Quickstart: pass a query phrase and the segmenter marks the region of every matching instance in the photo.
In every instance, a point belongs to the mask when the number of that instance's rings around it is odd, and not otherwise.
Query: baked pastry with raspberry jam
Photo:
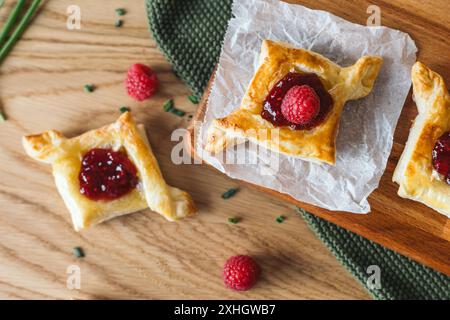
[[[52,165],[53,173],[57,188],[71,214],[73,225],[77,231],[116,217],[148,208],[162,215],[168,220],[173,221],[192,215],[197,211],[189,194],[177,188],[167,185],[161,173],[156,159],[153,154],[143,125],[136,125],[130,113],[126,111],[115,123],[83,134],[77,137],[69,139],[64,137],[60,132],[53,130],[36,135],[27,136],[23,138],[23,145],[28,155],[35,159]]]
[[[411,129],[406,145],[393,176],[393,181],[400,185],[398,193],[402,197],[407,198],[421,202],[450,218],[450,96],[442,77],[425,66],[422,62],[417,62],[412,69],[413,95],[418,110],[418,114]]]
[[[288,44],[264,40],[262,46],[260,58],[260,65],[249,86],[240,107],[225,118],[215,119],[208,129],[205,150],[216,154],[229,146],[249,140],[259,145],[277,152],[315,162],[334,164],[336,157],[336,140],[341,114],[346,101],[359,99],[368,95],[372,90],[383,61],[381,57],[373,56],[363,56],[353,66],[341,67],[319,54],[304,49],[294,48]]]

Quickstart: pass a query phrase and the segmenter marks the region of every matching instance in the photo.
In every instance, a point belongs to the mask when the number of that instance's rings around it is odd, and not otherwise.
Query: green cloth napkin
[[[196,96],[201,96],[218,60],[228,21],[231,17],[231,8],[232,0],[146,0],[150,28],[159,47],[173,66],[174,71],[189,87]],[[446,276],[364,238],[308,213],[298,208],[299,213],[305,220],[309,226],[325,244],[338,260],[368,291],[375,299],[450,299],[450,277]],[[380,283],[380,288],[369,288],[367,281],[370,275],[367,270],[372,265],[378,266],[381,272]]]

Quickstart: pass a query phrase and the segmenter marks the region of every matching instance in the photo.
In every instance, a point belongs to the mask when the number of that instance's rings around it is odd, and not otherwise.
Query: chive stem
[[[163,106],[163,110],[167,112],[171,111],[173,109],[174,105],[174,103],[172,99],[170,99],[166,101]]]
[[[76,247],[74,248],[73,249],[73,253],[75,257],[80,258],[84,258],[85,256],[83,249],[80,247]]]
[[[91,92],[93,92],[95,88],[93,84],[86,84],[84,87],[85,92],[93,93]]]
[[[222,194],[222,198],[224,199],[228,199],[234,196],[238,191],[238,189],[237,188],[234,188],[230,189]]]
[[[0,45],[2,44],[8,35],[15,23],[19,14],[26,2],[26,0],[18,0],[13,10],[10,14],[3,27],[0,33]]]
[[[199,101],[198,97],[194,95],[190,95],[189,97],[188,95],[188,99],[191,103],[195,104],[199,104],[200,101]]]
[[[186,113],[187,112],[175,108],[173,99],[170,99],[166,101],[163,106],[163,110],[166,112],[169,112],[180,117],[183,117]]]
[[[129,112],[132,110],[126,106],[123,106],[119,109],[121,113]]]
[[[235,217],[230,217],[229,219],[228,217],[228,222],[231,224],[237,224],[239,221],[239,219]]]
[[[120,16],[124,16],[126,14],[126,10],[122,8],[118,8],[115,10],[117,15]]]
[[[0,64],[4,60],[12,48],[22,35],[26,29],[32,18],[34,14],[37,10],[42,0],[34,0],[17,27],[0,51]]]

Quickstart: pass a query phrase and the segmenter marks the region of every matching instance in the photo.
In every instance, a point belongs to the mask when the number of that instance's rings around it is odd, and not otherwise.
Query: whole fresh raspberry
[[[142,101],[152,96],[157,90],[159,86],[159,82],[156,74],[150,67],[140,64],[134,64],[129,68],[125,82],[125,85],[129,95],[130,96],[138,101]]]
[[[319,97],[313,88],[307,85],[298,85],[291,88],[286,94],[282,102],[281,111],[284,117],[290,122],[294,124],[304,125],[308,123],[314,119],[318,114],[320,110],[320,99]]]
[[[241,255],[231,257],[227,260],[224,266],[223,273],[223,279],[226,286],[232,289],[239,291],[244,291],[250,289],[256,282],[261,272],[261,270],[259,266],[254,259],[248,256]]]

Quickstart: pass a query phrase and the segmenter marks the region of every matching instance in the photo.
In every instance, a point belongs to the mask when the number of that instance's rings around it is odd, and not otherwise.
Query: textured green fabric
[[[219,58],[221,45],[231,13],[231,6],[232,0],[146,0],[150,26],[152,32],[159,46],[173,66],[175,72],[192,90],[197,96],[201,95]],[[376,299],[450,299],[450,278],[433,270],[335,225],[299,209],[298,211],[312,229],[338,259],[368,290]],[[366,282],[368,277],[367,268],[371,265],[376,265],[380,267],[381,273],[381,289],[371,290],[367,287]]]

